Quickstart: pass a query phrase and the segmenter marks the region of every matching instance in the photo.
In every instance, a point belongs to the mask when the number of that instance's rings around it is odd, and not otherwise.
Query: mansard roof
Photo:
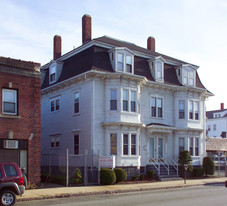
[[[215,119],[220,118],[227,117],[227,112],[226,113],[224,116],[218,117],[214,117],[214,113],[221,113],[227,111],[226,109],[222,109],[220,110],[207,111],[206,113],[206,117],[209,119]]]
[[[148,62],[149,58],[161,56],[163,58],[168,61],[164,65],[164,84],[176,86],[183,86],[178,80],[176,72],[176,68],[180,65],[188,63],[156,52],[143,48],[131,43],[119,40],[114,39],[106,36],[102,36],[104,37],[97,38],[83,45],[74,51],[73,50],[66,54],[56,60],[57,61],[63,62],[63,68],[61,73],[57,81],[51,85],[58,83],[83,73],[90,71],[94,71],[107,72],[114,73],[110,60],[108,51],[117,47],[123,47],[127,48],[135,53],[134,58],[134,74],[145,77],[150,81],[155,81],[152,76],[150,71]],[[41,70],[46,72],[42,85],[42,89],[43,89],[49,86],[49,78],[48,63],[41,68]],[[196,71],[196,87],[206,89],[201,82]],[[196,65],[192,65],[196,67]],[[82,49],[80,48],[85,47]]]

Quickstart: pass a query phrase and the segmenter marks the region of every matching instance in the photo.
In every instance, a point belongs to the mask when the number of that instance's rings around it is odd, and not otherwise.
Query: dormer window
[[[153,58],[149,60],[148,60],[150,68],[152,75],[155,80],[155,81],[162,82],[164,81],[164,64],[165,60],[160,56],[159,57]]]
[[[134,73],[134,56],[132,52],[129,49],[120,47],[118,48],[114,48],[113,50],[109,51],[110,55],[110,58],[112,66],[116,72],[133,73]]]
[[[191,65],[182,65],[178,70],[178,75],[179,81],[180,79],[183,85],[191,86],[195,86],[195,77],[196,73],[195,69],[197,69]],[[180,71],[181,69],[181,73]]]
[[[63,66],[63,62],[57,61],[53,61],[50,63],[49,70],[49,84],[55,83],[58,79],[62,71]]]
[[[56,80],[56,74],[57,70],[56,72],[57,68],[55,67],[57,67],[56,63],[55,63],[51,65],[49,69],[49,81],[50,83],[54,83]]]

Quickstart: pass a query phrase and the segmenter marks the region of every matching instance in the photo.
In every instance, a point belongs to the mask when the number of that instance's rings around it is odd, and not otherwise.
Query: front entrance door
[[[163,138],[150,138],[149,141],[149,148],[150,158],[153,159],[158,159],[163,158],[164,154],[163,156],[164,152],[164,147],[163,142],[164,144]]]

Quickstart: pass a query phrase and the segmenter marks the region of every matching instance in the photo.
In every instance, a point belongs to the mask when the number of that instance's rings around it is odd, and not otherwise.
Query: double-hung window
[[[51,112],[58,111],[60,110],[60,99],[59,98],[55,98],[50,100]]]
[[[117,70],[119,71],[123,71],[124,69],[124,55],[120,53],[118,53],[117,56]]]
[[[131,134],[131,155],[136,155],[136,134]]]
[[[151,116],[154,117],[162,118],[163,116],[163,99],[161,98],[151,97]]]
[[[184,119],[185,117],[185,102],[180,100],[178,103],[179,115],[179,119]]]
[[[136,112],[136,92],[135,91],[131,91],[131,112]]]
[[[9,89],[3,89],[2,92],[2,110],[3,114],[17,115],[17,90]]]
[[[51,67],[49,69],[49,81],[50,83],[54,83],[56,80],[56,64],[55,64],[51,65]]]
[[[74,94],[74,112],[75,114],[79,113],[79,108],[80,96],[80,92],[79,91],[75,93]]]
[[[179,154],[180,152],[185,150],[185,139],[183,138],[179,138]]]
[[[133,73],[134,68],[133,70],[134,63],[133,65],[134,57],[131,53],[127,51],[121,50],[116,53],[116,60],[115,65],[116,63],[115,71],[117,71],[127,73]]]
[[[123,111],[129,111],[128,107],[129,97],[129,91],[127,90],[123,90]]]
[[[195,156],[199,156],[199,139],[197,136],[195,139]]]
[[[199,118],[199,102],[195,102],[195,120],[198,120]]]
[[[156,62],[157,70],[157,78],[159,79],[163,79],[163,63],[159,61]]]
[[[193,119],[193,101],[189,101],[189,119]]]
[[[132,73],[132,56],[126,55],[126,72]]]
[[[183,84],[185,85],[194,86],[195,84],[195,73],[194,69],[189,67],[190,66],[185,66],[183,69]]]
[[[110,154],[113,155],[117,155],[117,134],[110,134],[110,146],[111,146],[110,150]]]
[[[74,155],[79,155],[79,148],[80,150],[79,145],[79,134],[75,134],[74,137]]]
[[[191,137],[189,139],[189,151],[191,156],[195,155],[194,154],[193,152],[194,148],[194,139],[195,138]]]
[[[55,136],[50,136],[51,138],[51,148],[59,148],[60,146],[60,135],[53,135]]]
[[[189,119],[194,120],[192,119],[197,120],[199,119],[199,103],[198,101],[194,101],[190,100],[189,103]]]
[[[129,145],[129,143],[128,139],[129,135],[127,134],[123,134],[123,155],[128,155],[129,153],[128,149]]]
[[[111,90],[110,99],[110,110],[117,110],[117,89],[111,89],[110,92]]]

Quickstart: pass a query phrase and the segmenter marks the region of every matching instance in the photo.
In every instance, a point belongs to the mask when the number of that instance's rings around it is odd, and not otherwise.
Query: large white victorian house
[[[83,28],[83,45],[61,56],[61,37],[55,36],[54,40],[54,59],[41,68],[42,76],[42,153],[48,153],[53,152],[64,153],[67,147],[70,154],[79,155],[84,148],[96,155],[101,151],[101,155],[114,155],[116,159],[116,167],[143,168],[149,165],[168,164],[178,163],[179,152],[183,150],[190,150],[194,165],[200,165],[206,153],[205,143],[206,139],[205,100],[212,94],[202,85],[197,72],[198,66],[155,52],[155,38],[149,37],[147,41],[147,48],[143,48],[130,43],[105,36],[91,40],[91,16],[85,15],[82,20]]]

